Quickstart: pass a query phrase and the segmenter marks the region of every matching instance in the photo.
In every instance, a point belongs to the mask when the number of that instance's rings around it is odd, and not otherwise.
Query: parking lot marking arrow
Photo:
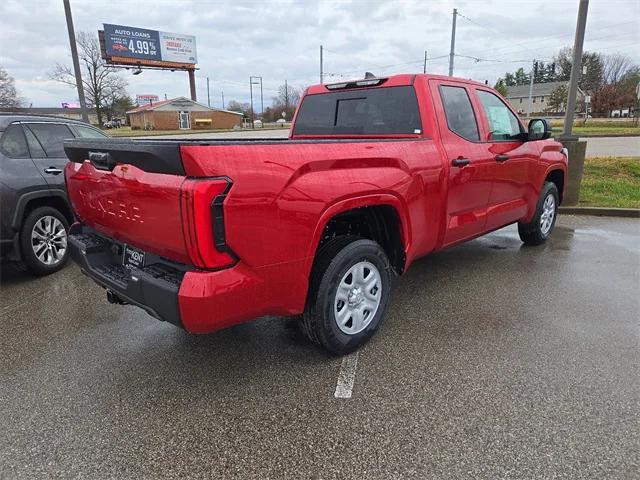
[[[343,358],[338,378],[334,396],[337,398],[351,398],[354,384],[359,352],[356,352]]]

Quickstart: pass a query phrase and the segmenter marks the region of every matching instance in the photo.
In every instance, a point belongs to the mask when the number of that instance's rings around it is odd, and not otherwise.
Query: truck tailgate
[[[75,211],[82,222],[107,236],[141,249],[180,263],[188,263],[189,259],[183,234],[181,208],[181,186],[185,179],[185,176],[146,172],[132,164],[118,164],[111,170],[101,170],[88,161],[81,163],[70,162],[65,170],[69,197]]]

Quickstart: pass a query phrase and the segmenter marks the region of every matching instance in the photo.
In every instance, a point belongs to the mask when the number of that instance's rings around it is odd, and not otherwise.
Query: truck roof
[[[385,81],[378,86],[381,88],[399,86],[406,86],[413,85],[417,77],[421,77],[427,80],[433,79],[453,81],[457,82],[482,86],[488,86],[483,83],[468,79],[430,74],[398,74],[386,77],[375,77],[355,79],[329,83],[325,84],[315,84],[308,87],[305,94],[309,95],[325,93],[332,91],[332,86],[340,86],[344,84],[349,84],[357,82],[362,82],[378,80]],[[350,88],[347,86],[341,88],[348,89]],[[374,87],[377,86],[373,84],[370,86]]]

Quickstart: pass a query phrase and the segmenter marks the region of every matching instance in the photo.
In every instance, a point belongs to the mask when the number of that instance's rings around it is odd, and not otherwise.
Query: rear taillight
[[[181,203],[183,232],[188,253],[194,266],[207,269],[217,269],[227,267],[235,263],[235,258],[226,245],[224,230],[223,204],[232,182],[224,178],[213,178],[191,179],[187,178],[181,185]]]

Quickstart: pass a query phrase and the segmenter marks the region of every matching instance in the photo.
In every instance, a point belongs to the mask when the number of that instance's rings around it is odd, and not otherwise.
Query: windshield
[[[421,124],[417,100],[413,87],[409,86],[353,90],[310,95],[304,98],[297,115],[293,135],[372,135],[421,134]]]

